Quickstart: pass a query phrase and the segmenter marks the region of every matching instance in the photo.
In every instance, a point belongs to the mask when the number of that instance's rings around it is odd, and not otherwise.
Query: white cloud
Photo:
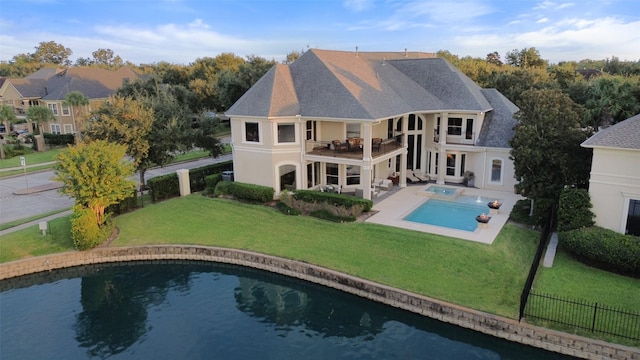
[[[536,23],[540,23],[538,24],[549,22],[549,19],[547,18],[542,18],[538,20],[537,19]]]
[[[343,6],[348,9],[354,11],[358,12],[363,11],[371,7],[373,1],[371,0],[346,0],[343,2]]]

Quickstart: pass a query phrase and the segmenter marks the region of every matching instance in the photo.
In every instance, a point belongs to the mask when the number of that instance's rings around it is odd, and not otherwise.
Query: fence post
[[[592,332],[594,332],[595,328],[596,317],[597,311],[597,301],[594,305],[594,310],[592,324]]]

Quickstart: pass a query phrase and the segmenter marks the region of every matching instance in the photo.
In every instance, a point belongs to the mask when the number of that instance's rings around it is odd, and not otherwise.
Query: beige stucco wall
[[[605,148],[594,148],[589,190],[593,207],[593,211],[596,216],[595,221],[597,225],[606,228],[619,232],[624,233],[629,203],[629,199],[640,200],[640,150]]]

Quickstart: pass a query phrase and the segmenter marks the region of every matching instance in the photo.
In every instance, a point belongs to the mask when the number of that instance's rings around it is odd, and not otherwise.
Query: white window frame
[[[298,133],[298,126],[296,122],[290,121],[279,122],[274,124],[274,130],[273,132],[275,137],[274,140],[274,144],[279,145],[294,145],[299,143],[298,138],[299,138]],[[289,126],[293,126],[293,134],[294,138],[293,141],[280,141],[280,126],[284,125]]]
[[[69,124],[63,124],[63,133],[66,134],[73,134],[73,125]]]
[[[489,173],[489,183],[502,185],[504,180],[504,167],[505,163],[504,159],[495,157],[494,158],[490,158],[489,166],[490,164]],[[494,161],[500,161],[500,179],[496,182],[493,178],[493,169]]]
[[[52,134],[61,134],[61,128],[60,124],[50,124],[50,129]]]
[[[65,116],[69,116],[71,114],[70,109],[71,108],[67,105],[65,105],[64,102],[61,106],[62,110],[62,115]]]
[[[58,107],[56,103],[48,103],[47,106],[52,112],[55,116],[58,116]]]
[[[258,121],[252,121],[244,120],[246,121],[242,121],[242,142],[246,144],[262,144],[264,136],[263,135],[262,126],[262,122]],[[253,124],[257,124],[258,128],[258,141],[253,141],[247,140],[246,127],[249,123]]]

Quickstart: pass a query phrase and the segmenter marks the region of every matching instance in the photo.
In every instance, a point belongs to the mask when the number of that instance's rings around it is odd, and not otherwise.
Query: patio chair
[[[372,141],[372,150],[379,151],[380,151],[382,143],[382,138],[373,138]]]
[[[343,142],[339,140],[333,140],[332,143],[334,149],[334,153],[337,152],[348,151],[348,148],[347,143]]]
[[[383,181],[383,179],[377,178],[375,178],[372,182],[372,188],[376,188],[380,186],[381,186],[381,185]]]
[[[407,169],[406,178],[409,183],[419,183],[420,181],[420,179],[416,177],[411,169]]]
[[[413,171],[414,176],[418,178],[421,182],[428,182],[430,179],[429,175],[424,174],[421,169],[417,169]]]
[[[380,185],[379,188],[381,190],[390,191],[393,187],[393,181],[389,179],[384,179]]]

